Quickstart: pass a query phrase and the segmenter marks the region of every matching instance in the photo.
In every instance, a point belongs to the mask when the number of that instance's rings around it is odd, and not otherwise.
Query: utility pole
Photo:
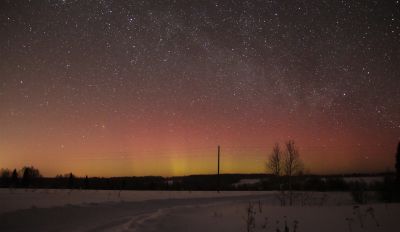
[[[217,175],[217,179],[218,183],[217,184],[217,189],[219,193],[220,189],[220,147],[218,144],[218,164]]]

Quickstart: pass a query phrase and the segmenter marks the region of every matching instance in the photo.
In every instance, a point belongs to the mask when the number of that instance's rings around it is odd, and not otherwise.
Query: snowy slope
[[[400,215],[400,205],[396,204],[385,205],[381,204],[354,206],[348,193],[299,193],[298,204],[292,207],[280,207],[276,192],[198,192],[124,191],[120,193],[116,191],[79,191],[41,190],[35,192],[20,190],[14,193],[2,190],[1,197],[0,231],[141,231],[145,232],[160,231],[166,232],[173,231],[230,231],[234,232],[247,231],[246,224],[248,208],[251,203],[255,221],[251,231],[284,231],[285,221],[291,232],[293,231],[296,223],[296,231],[393,231],[397,222],[397,215]]]

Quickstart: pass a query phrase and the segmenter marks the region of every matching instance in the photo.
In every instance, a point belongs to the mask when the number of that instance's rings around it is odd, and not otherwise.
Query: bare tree
[[[282,166],[281,162],[282,158],[282,153],[280,147],[278,143],[276,143],[273,148],[272,152],[270,155],[266,165],[268,170],[270,170],[274,176],[280,176],[282,171]]]
[[[303,169],[303,165],[300,157],[298,149],[295,145],[294,140],[290,140],[285,143],[285,149],[286,150],[282,151],[278,143],[275,144],[271,154],[266,164],[268,170],[270,170],[276,177],[283,176],[283,177],[278,179],[278,181],[285,181],[280,183],[280,192],[278,198],[282,205],[286,205],[286,200],[290,201],[289,202],[289,206],[293,204],[293,192],[292,190],[293,176],[300,174]],[[288,190],[286,193],[285,189]]]
[[[303,169],[303,165],[300,159],[300,157],[298,149],[295,145],[295,143],[293,140],[289,140],[286,144],[286,149],[284,154],[283,165],[283,172],[287,179],[288,188],[289,192],[289,204],[292,205],[293,203],[293,193],[292,188],[293,176],[298,175]]]
[[[302,171],[303,167],[302,163],[300,159],[298,148],[295,146],[295,142],[293,140],[289,140],[286,144],[286,149],[284,154],[283,167],[284,175],[290,177],[298,174]]]

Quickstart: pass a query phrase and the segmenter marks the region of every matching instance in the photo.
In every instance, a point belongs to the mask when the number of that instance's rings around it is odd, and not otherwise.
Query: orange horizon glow
[[[2,144],[3,149],[0,157],[1,168],[17,169],[27,165],[32,165],[38,168],[44,176],[54,176],[58,174],[73,173],[79,176],[97,176],[101,177],[122,176],[179,176],[195,174],[212,174],[216,172],[216,158],[217,144],[213,141],[220,141],[221,149],[221,173],[266,173],[265,163],[276,140],[283,146],[285,141],[293,138],[300,151],[301,157],[305,164],[305,172],[315,174],[330,174],[364,172],[381,172],[389,170],[393,170],[395,150],[397,138],[390,141],[373,139],[370,134],[350,128],[339,130],[335,130],[327,128],[323,130],[312,130],[308,125],[288,127],[297,133],[284,133],[283,126],[261,128],[248,130],[244,130],[239,119],[233,127],[227,128],[217,127],[221,132],[210,135],[209,128],[203,128],[199,125],[195,125],[187,129],[178,126],[174,126],[174,131],[160,130],[159,124],[151,128],[147,126],[137,127],[135,135],[128,135],[129,128],[124,128],[125,132],[118,135],[105,125],[101,126],[102,136],[90,137],[79,137],[71,132],[70,136],[48,137],[48,144],[40,143],[43,135],[36,134],[26,135],[23,143],[17,143],[13,146]],[[369,133],[377,133],[375,130]]]

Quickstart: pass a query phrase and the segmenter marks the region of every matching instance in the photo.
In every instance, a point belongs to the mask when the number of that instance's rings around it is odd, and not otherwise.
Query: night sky
[[[328,173],[393,170],[395,152],[400,136],[400,1],[394,1],[196,1],[10,1],[2,0],[0,4],[0,168],[20,168],[25,165],[34,165],[46,176],[70,172],[80,175],[114,176],[129,175],[184,175],[216,172],[216,145],[221,145],[221,168],[223,173],[265,172],[265,163],[274,143],[295,139],[308,172],[317,173]]]

